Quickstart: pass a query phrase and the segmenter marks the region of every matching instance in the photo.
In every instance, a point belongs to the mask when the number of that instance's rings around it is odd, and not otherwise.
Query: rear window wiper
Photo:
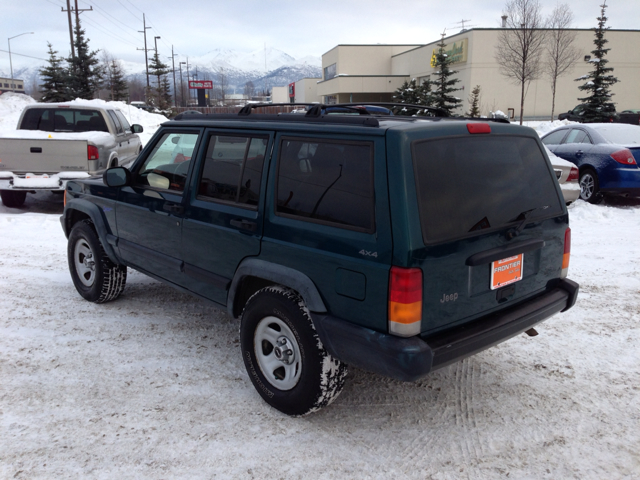
[[[506,233],[506,237],[510,240],[518,236],[524,228],[527,222],[533,213],[534,212],[541,209],[543,210],[549,208],[549,206],[543,206],[521,212],[515,219],[511,220],[511,222],[520,221],[516,227],[509,229]]]

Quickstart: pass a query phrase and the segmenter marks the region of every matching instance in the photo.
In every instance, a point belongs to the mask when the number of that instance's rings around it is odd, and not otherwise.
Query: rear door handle
[[[577,158],[578,157],[582,156],[584,152],[582,150],[578,150],[576,153]]]
[[[164,210],[173,214],[178,215],[182,214],[184,211],[184,207],[181,205],[173,203],[165,203],[163,206],[163,210]]]
[[[257,223],[244,219],[234,219],[230,220],[230,225],[241,229],[246,230],[253,232],[256,231],[257,227]]]

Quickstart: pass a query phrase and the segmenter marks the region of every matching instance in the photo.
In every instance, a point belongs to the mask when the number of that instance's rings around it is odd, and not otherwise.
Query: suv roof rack
[[[368,115],[375,116],[376,114],[359,107],[374,106],[379,106],[389,108],[395,108],[423,110],[433,113],[432,117],[449,117],[450,115],[443,109],[421,105],[389,102],[353,102],[349,103],[330,104],[316,103],[292,103],[250,104],[245,105],[238,113],[239,116],[245,116],[250,115],[253,109],[264,107],[283,106],[298,106],[309,107],[305,116],[308,117],[320,117],[325,110],[332,108],[345,108],[361,115]]]
[[[502,123],[511,123],[507,120],[500,118],[478,118],[450,116],[446,110],[436,107],[413,104],[386,102],[354,102],[352,103],[329,104],[317,103],[264,103],[248,104],[241,108],[237,114],[206,114],[197,116],[183,113],[177,115],[173,120],[242,120],[316,122],[322,122],[360,125],[374,127],[379,127],[379,119],[399,121],[414,121],[418,119],[484,121]],[[368,111],[361,107],[378,106],[388,108],[421,110],[429,113],[425,116],[405,115],[398,115],[390,116]],[[259,114],[252,114],[254,109],[276,107],[307,107],[305,115],[288,112]],[[351,110],[359,116],[327,114],[326,109],[337,108]]]

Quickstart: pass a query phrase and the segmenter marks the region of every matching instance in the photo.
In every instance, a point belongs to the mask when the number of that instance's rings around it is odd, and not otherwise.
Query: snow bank
[[[553,130],[562,126],[572,124],[577,122],[573,122],[566,120],[556,120],[554,121],[535,121],[523,122],[523,125],[532,128],[537,132],[540,137]]]
[[[121,110],[124,115],[131,124],[140,124],[145,131],[139,135],[143,146],[147,143],[162,123],[166,122],[167,118],[162,115],[148,112],[134,107],[123,102],[109,102],[97,99],[91,100],[77,99],[66,103],[73,105],[111,107]],[[0,137],[15,137],[18,121],[23,110],[26,106],[37,102],[27,95],[8,92],[0,95]],[[56,132],[52,138],[63,139],[86,139],[86,132],[80,133],[66,133]],[[42,136],[38,136],[44,132],[31,131],[30,136],[24,136],[24,131],[20,131],[20,138],[48,138],[49,132]],[[90,132],[93,134],[109,135],[102,132]],[[99,136],[94,138],[100,141]],[[80,137],[77,135],[85,135]]]
[[[6,130],[13,131],[16,129],[19,117],[25,106],[37,102],[27,95],[10,92],[5,93],[0,95],[0,134]]]

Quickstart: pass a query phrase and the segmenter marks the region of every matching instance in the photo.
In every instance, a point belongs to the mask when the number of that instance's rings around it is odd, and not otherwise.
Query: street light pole
[[[12,39],[27,34],[34,34],[34,32],[25,32],[18,35],[11,37],[8,38],[8,49],[10,60],[10,62],[11,80],[13,80],[12,60],[11,56],[10,41]],[[10,87],[14,89],[16,88],[12,87]]]

